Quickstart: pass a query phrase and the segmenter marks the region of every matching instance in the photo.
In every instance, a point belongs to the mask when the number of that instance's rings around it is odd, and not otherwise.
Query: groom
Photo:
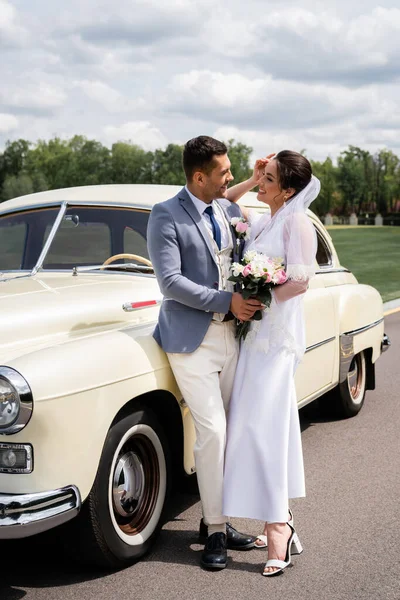
[[[200,565],[209,569],[224,569],[227,563],[227,548],[240,550],[253,547],[255,538],[237,532],[222,513],[222,493],[227,411],[232,390],[238,355],[238,343],[235,337],[235,317],[243,321],[249,320],[261,305],[257,300],[244,300],[228,280],[235,241],[229,219],[242,216],[239,207],[225,199],[228,186],[233,178],[225,144],[208,136],[201,136],[187,141],[183,154],[183,166],[186,177],[186,185],[175,197],[154,206],[149,220],[147,238],[150,257],[162,292],[164,296],[154,337],[167,354],[172,369],[183,396],[190,409],[196,429],[195,460],[203,514],[199,536],[207,538]]]

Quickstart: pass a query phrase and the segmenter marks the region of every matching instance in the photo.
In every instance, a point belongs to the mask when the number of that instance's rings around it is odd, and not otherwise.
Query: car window
[[[3,220],[3,222],[0,221],[0,270],[17,270],[21,269],[23,258],[27,227],[27,224],[22,222],[8,221]]]
[[[44,262],[44,268],[51,269],[63,268],[67,265],[74,265],[79,264],[94,265],[104,262],[111,254],[111,232],[108,224],[104,223],[99,223],[94,220],[80,222],[76,224],[72,221],[68,221],[64,220],[61,224]],[[46,231],[46,239],[50,231]]]
[[[44,238],[44,233],[46,229],[50,230],[60,209],[59,207],[28,210],[0,217],[0,271],[13,270],[31,270],[35,265],[43,248]]]
[[[107,259],[118,254],[127,253],[135,254],[148,258],[146,243],[146,233],[149,211],[109,207],[87,207],[78,206],[69,207],[58,231],[52,243],[44,264],[44,269],[64,269],[76,266],[87,266],[103,264]],[[114,264],[132,262],[131,258],[114,260]]]
[[[146,231],[150,211],[146,210],[114,207],[84,206],[70,206],[67,210],[48,252],[43,265],[44,269],[71,269],[75,266],[88,266],[101,264],[110,257],[117,254],[128,253],[139,255],[148,258],[146,243]],[[60,210],[60,206],[47,208],[33,209],[0,217],[0,272],[10,270],[30,270],[35,266]],[[115,262],[133,262],[129,258]]]
[[[137,231],[131,227],[125,227],[124,232],[124,253],[131,253],[142,256],[146,258],[149,258],[146,239],[143,234]]]
[[[317,254],[316,256],[317,262],[320,267],[327,267],[332,266],[332,256],[329,247],[323,237],[319,230],[316,227],[317,239]]]

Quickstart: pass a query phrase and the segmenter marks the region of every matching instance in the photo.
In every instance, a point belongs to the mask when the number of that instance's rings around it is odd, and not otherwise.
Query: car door
[[[301,407],[334,385],[335,362],[337,358],[337,328],[336,324],[334,300],[329,288],[325,286],[324,275],[333,268],[333,258],[329,245],[325,240],[322,230],[316,227],[318,245],[316,259],[316,276],[311,279],[304,301],[304,307],[306,327],[306,343],[307,349],[302,361],[297,370],[295,379],[298,403]]]

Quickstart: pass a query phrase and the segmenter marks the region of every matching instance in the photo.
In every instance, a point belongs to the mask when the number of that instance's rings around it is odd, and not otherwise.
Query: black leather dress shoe
[[[201,558],[201,566],[206,569],[218,570],[223,569],[227,566],[227,550],[226,533],[218,532],[208,536]]]
[[[256,537],[238,532],[230,523],[226,523],[227,544],[227,548],[234,550],[245,550],[254,548],[255,546]],[[204,542],[207,538],[208,529],[202,518],[200,522],[199,535],[199,541]]]

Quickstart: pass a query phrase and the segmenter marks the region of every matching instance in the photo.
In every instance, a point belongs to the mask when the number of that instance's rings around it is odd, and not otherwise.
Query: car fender
[[[43,349],[17,358],[8,365],[23,375],[31,388],[34,399],[34,414],[27,427],[14,436],[0,436],[0,440],[32,444],[34,453],[34,473],[26,475],[2,475],[2,492],[15,492],[15,477],[20,478],[18,487],[21,492],[32,492],[58,488],[72,484],[78,486],[83,500],[88,495],[94,480],[105,439],[110,426],[120,409],[134,398],[156,390],[167,390],[179,401],[180,395],[166,356],[152,337],[153,326],[141,327],[129,327],[116,331],[105,332]],[[185,403],[179,402],[184,426],[190,434],[193,427]],[[190,458],[186,458],[185,468],[190,472]],[[186,441],[185,448],[189,457],[191,448]]]

